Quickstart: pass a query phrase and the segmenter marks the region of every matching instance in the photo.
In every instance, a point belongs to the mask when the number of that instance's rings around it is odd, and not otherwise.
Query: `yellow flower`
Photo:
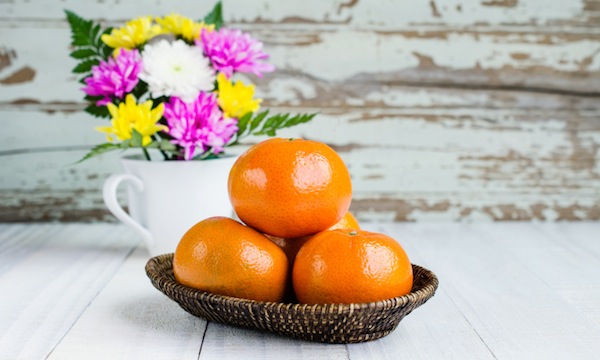
[[[120,103],[118,107],[112,103],[107,104],[108,109],[112,117],[111,123],[112,127],[97,127],[96,130],[107,134],[107,139],[112,142],[114,139],[113,134],[121,141],[128,140],[132,138],[133,129],[137,130],[142,136],[142,145],[147,146],[151,141],[151,136],[157,132],[167,130],[166,126],[157,123],[162,117],[164,110],[164,106],[162,103],[154,109],[152,109],[153,102],[150,100],[138,105],[134,95],[128,94],[124,103]]]
[[[171,33],[176,36],[180,36],[187,41],[192,41],[199,38],[201,31],[205,28],[210,31],[214,30],[214,24],[208,25],[202,22],[196,22],[189,18],[173,13],[163,18],[156,18],[156,22],[160,24],[163,28],[163,32],[167,33]]]
[[[137,47],[163,32],[162,28],[158,25],[152,23],[152,16],[146,16],[144,17],[140,17],[127,22],[123,27],[117,29],[113,29],[109,35],[107,34],[102,35],[101,40],[110,47],[115,49],[124,48],[129,50]]]
[[[257,111],[259,109],[262,99],[253,99],[254,93],[254,85],[245,85],[242,81],[237,81],[234,85],[223,73],[219,73],[217,78],[218,86],[218,103],[224,113],[225,117],[232,118],[239,118],[248,113]]]

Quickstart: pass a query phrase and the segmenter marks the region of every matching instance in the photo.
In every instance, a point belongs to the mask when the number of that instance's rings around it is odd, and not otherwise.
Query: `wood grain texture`
[[[79,225],[72,225],[66,228],[55,225],[32,225],[8,228],[4,226],[0,227],[0,290],[2,294],[0,318],[0,359],[34,359],[45,358],[54,348],[120,266],[135,244],[135,237],[126,229],[112,225],[97,225],[92,228]]]
[[[376,1],[334,0],[325,2],[317,0],[309,0],[301,2],[283,3],[270,0],[255,1],[251,4],[243,0],[225,0],[225,19],[230,22],[262,24],[312,24],[316,23],[352,25],[358,27],[394,27],[430,24],[467,26],[471,25],[492,26],[504,25],[525,26],[548,26],[567,25],[575,27],[592,27],[598,23],[598,0],[588,0],[565,2],[550,2],[543,0],[488,0],[480,1],[450,0],[446,1],[432,0],[428,1],[410,0],[398,2],[392,0]],[[159,15],[175,11],[186,13],[191,17],[200,18],[211,8],[212,2],[203,2],[199,3],[187,0],[157,1],[149,3],[142,0],[122,2],[118,0],[100,1],[85,3],[75,0],[63,0],[60,8],[55,3],[42,0],[19,0],[0,3],[0,10],[6,19],[19,18],[42,20],[61,20],[62,8],[68,8],[87,15],[105,19],[116,19],[121,20],[139,16],[141,4],[146,13]]]
[[[299,136],[327,142],[339,151],[351,170],[355,192],[353,207],[360,220],[422,221],[427,220],[497,221],[502,220],[600,220],[600,59],[600,7],[595,0],[552,2],[540,0],[498,1],[346,1],[287,3],[265,0],[253,2],[224,1],[226,21],[262,39],[278,71],[259,80],[252,78],[265,105],[277,112],[320,111],[313,123],[280,133],[284,136]],[[59,220],[103,221],[112,219],[104,209],[99,192],[104,177],[118,169],[115,154],[72,167],[68,165],[84,154],[87,148],[104,140],[91,129],[101,123],[82,112],[81,92],[70,70],[74,63],[67,58],[69,34],[61,9],[68,8],[111,25],[144,12],[160,15],[175,11],[199,18],[207,11],[211,4],[182,1],[79,2],[30,0],[0,3],[0,64],[0,162],[0,221]]]
[[[220,358],[257,360],[277,360],[283,358],[293,360],[305,359],[310,360],[335,360],[350,359],[346,346],[342,344],[326,344],[305,342],[276,335],[252,330],[236,328],[216,323],[210,322],[203,340],[198,360],[208,360]]]
[[[443,279],[434,297],[427,302],[426,307],[414,311],[401,322],[396,330],[387,336],[377,341],[348,345],[349,358],[355,360],[382,359],[464,359],[468,357],[475,359],[491,359],[495,358],[451,297],[445,289],[445,281],[443,273],[436,272],[437,277]],[[365,230],[387,233],[400,243],[410,257],[411,262],[415,264],[423,264],[427,257],[423,258],[413,249],[413,245],[418,248],[420,241],[428,241],[414,236],[409,230],[414,224],[403,224],[393,228],[378,224],[371,224]],[[448,336],[455,333],[457,336]]]
[[[132,250],[136,243],[134,234],[123,225],[99,224],[0,224],[0,292],[11,295],[0,297],[0,359],[200,359],[278,359],[282,357],[294,359],[487,359],[596,359],[600,348],[597,340],[600,335],[598,311],[600,275],[596,270],[600,262],[599,223],[556,224],[506,223],[484,224],[404,224],[381,223],[366,225],[366,230],[387,233],[402,245],[412,261],[433,270],[440,280],[440,286],[434,297],[403,320],[395,331],[381,339],[361,344],[331,345],[312,343],[211,323],[190,315],[152,287],[144,272],[144,266],[148,256],[143,247]]]
[[[47,359],[81,359],[83,353],[89,359],[197,359],[206,325],[206,321],[193,317],[185,312],[176,304],[154,289],[145,275],[144,267],[149,255],[145,249],[141,248],[131,255],[69,332]]]
[[[600,301],[600,287],[597,277],[597,270],[600,265],[600,241],[585,241],[588,237],[586,233],[596,228],[595,224],[588,223],[574,228],[563,228],[556,226],[541,226],[537,223],[532,230],[541,234],[552,241],[552,253],[557,255],[555,261],[567,264],[567,273],[573,281],[560,281],[563,274],[556,270],[541,274],[549,284],[555,287],[562,298],[578,310],[587,318],[598,326],[600,325],[600,309],[597,305]],[[561,257],[560,247],[564,247],[569,254],[566,258]],[[541,268],[538,261],[538,268]]]
[[[586,266],[596,266],[568,251],[567,238],[561,238],[563,245],[550,245],[550,239],[543,235],[532,236],[529,224],[506,224],[501,229],[492,225],[465,225],[458,227],[445,224],[417,224],[413,226],[392,225],[386,228],[387,233],[397,234],[408,254],[422,258],[424,266],[436,270],[445,290],[489,350],[498,359],[527,359],[532,358],[561,359],[566,358],[593,359],[597,357],[599,328],[583,311],[584,307],[559,296],[556,291],[558,283],[571,284],[571,274],[585,272]],[[592,281],[586,288],[579,287],[580,297],[596,293],[599,276],[596,271],[585,276]],[[595,234],[580,232],[585,243],[595,243]],[[598,230],[598,223],[590,227]],[[531,259],[540,256],[543,260]],[[530,256],[519,256],[526,252]],[[409,241],[402,241],[402,236]]]

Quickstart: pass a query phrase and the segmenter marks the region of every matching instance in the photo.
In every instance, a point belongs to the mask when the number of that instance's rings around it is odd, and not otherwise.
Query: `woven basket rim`
[[[166,278],[164,274],[161,270],[164,270],[163,262],[166,261],[172,262],[174,253],[168,253],[153,257],[147,261],[145,269],[149,278],[159,278],[170,283],[175,288],[186,292],[187,295],[199,300],[203,297],[209,296],[214,298],[249,306],[256,305],[269,307],[274,306],[284,306],[293,311],[311,311],[320,312],[324,310],[333,311],[355,311],[381,309],[417,301],[422,300],[426,300],[433,296],[439,284],[437,276],[431,271],[419,265],[412,264],[414,273],[415,268],[419,268],[429,276],[430,280],[426,285],[421,288],[402,296],[374,302],[364,303],[352,303],[348,304],[340,303],[316,304],[309,304],[274,302],[267,302],[222,295],[208,292],[185,286],[172,279]]]

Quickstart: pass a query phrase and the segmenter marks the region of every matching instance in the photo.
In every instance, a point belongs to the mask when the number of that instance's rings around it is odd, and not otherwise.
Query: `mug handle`
[[[111,213],[119,220],[132,228],[140,234],[148,249],[150,250],[154,247],[155,243],[151,235],[150,231],[137,222],[126,212],[123,209],[117,201],[117,189],[120,183],[124,181],[128,181],[139,191],[143,191],[144,185],[142,181],[137,177],[129,174],[113,174],[104,182],[103,191],[103,197],[105,204]]]

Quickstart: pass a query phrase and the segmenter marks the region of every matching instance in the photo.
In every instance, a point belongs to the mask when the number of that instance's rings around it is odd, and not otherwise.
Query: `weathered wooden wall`
[[[311,123],[283,134],[327,141],[338,150],[348,164],[354,180],[355,194],[352,209],[362,220],[600,220],[600,0],[443,0],[260,1],[224,0],[225,17],[228,24],[249,31],[264,41],[279,71],[258,82],[266,105],[277,111],[321,111],[321,115]],[[113,219],[104,209],[99,189],[105,177],[119,168],[114,154],[69,167],[90,146],[104,139],[91,129],[100,122],[82,112],[81,94],[70,70],[74,63],[68,58],[69,31],[61,10],[65,8],[112,25],[128,18],[144,14],[162,15],[174,11],[198,18],[211,9],[212,1],[120,0],[88,1],[0,0],[0,221],[41,220],[88,221]]]

